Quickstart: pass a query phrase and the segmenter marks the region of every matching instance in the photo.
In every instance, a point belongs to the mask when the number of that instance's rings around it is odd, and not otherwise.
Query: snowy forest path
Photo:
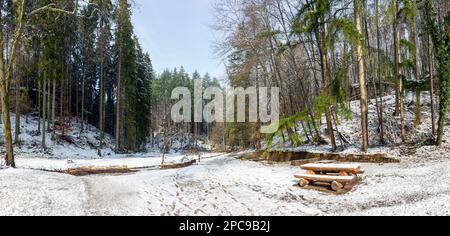
[[[291,214],[319,214],[321,211],[314,210],[315,206],[309,207],[296,195],[291,176],[295,169],[289,166],[279,167],[272,167],[244,161],[237,160],[232,156],[222,156],[205,160],[198,164],[187,168],[172,170],[146,170],[131,174],[121,175],[96,175],[81,177],[87,196],[83,207],[88,215],[171,215],[175,216],[184,215],[249,215],[278,214],[286,213]],[[278,172],[277,168],[284,169]]]
[[[139,209],[133,206],[133,201],[139,196],[139,192],[125,183],[121,183],[110,178],[110,176],[87,176],[82,178],[87,195],[87,199],[85,204],[86,214],[89,215],[135,215]]]
[[[240,214],[244,215],[275,214],[305,215],[328,214],[346,215],[359,214],[372,214],[400,208],[406,204],[412,209],[422,204],[429,206],[431,202],[442,202],[442,197],[450,194],[450,186],[447,180],[438,182],[439,176],[429,176],[430,172],[437,171],[443,175],[449,175],[450,162],[435,162],[425,166],[419,165],[399,164],[379,166],[375,165],[367,165],[368,173],[363,176],[363,184],[357,188],[356,192],[341,196],[330,196],[308,191],[300,191],[292,186],[294,183],[291,174],[298,170],[288,166],[279,166],[263,165],[237,160],[231,157],[221,157],[203,161],[199,164],[187,168],[172,170],[145,170],[138,173],[112,176],[108,175],[87,176],[82,178],[86,191],[87,199],[84,207],[87,215],[164,215],[168,216],[189,215],[229,215]],[[337,200],[340,204],[336,205]]]

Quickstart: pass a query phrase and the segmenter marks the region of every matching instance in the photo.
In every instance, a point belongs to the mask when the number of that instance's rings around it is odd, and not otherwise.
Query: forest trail
[[[84,206],[87,215],[213,215],[249,215],[282,214],[288,212],[292,215],[298,214],[302,215],[319,214],[320,212],[304,205],[295,195],[296,189],[291,187],[294,183],[291,175],[296,171],[290,166],[269,167],[252,162],[243,162],[227,156],[223,157],[208,159],[197,165],[183,169],[173,170],[163,170],[144,171],[133,174],[112,176],[108,175],[98,175],[86,176],[81,178],[84,183],[87,197]],[[271,176],[278,168],[283,169],[275,176]],[[285,202],[292,207],[283,206]],[[266,208],[260,208],[263,204]]]
[[[138,195],[139,193],[132,188],[114,181],[109,180],[106,176],[90,176],[81,178],[85,186],[87,198],[84,206],[87,215],[135,215],[138,209],[134,208],[132,203]]]

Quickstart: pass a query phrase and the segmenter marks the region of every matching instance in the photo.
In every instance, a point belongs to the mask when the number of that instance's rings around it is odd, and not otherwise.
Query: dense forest
[[[431,97],[431,108],[427,113],[432,114],[432,123],[428,138],[437,145],[441,145],[448,109],[449,94],[450,18],[449,14],[450,4],[447,0],[429,1],[425,0],[251,0],[225,0],[215,5],[217,19],[216,30],[225,36],[216,45],[217,53],[226,59],[229,80],[232,86],[275,86],[281,88],[281,118],[279,131],[266,137],[254,133],[254,127],[261,124],[232,124],[227,131],[229,135],[240,140],[230,139],[229,145],[260,148],[265,141],[271,142],[277,138],[294,146],[310,143],[328,143],[335,151],[345,146],[345,140],[339,130],[341,120],[353,118],[349,110],[351,101],[360,101],[361,135],[361,149],[366,152],[371,145],[399,144],[419,141],[410,139],[422,123],[422,96]],[[368,126],[368,104],[369,100],[375,100],[377,113],[377,127],[373,133]],[[415,104],[415,118],[412,122],[405,119],[405,104]],[[383,97],[395,92],[395,105],[393,113],[385,104]],[[321,128],[323,123],[326,127],[324,136]]]
[[[1,1],[0,49],[3,53],[1,59],[1,77],[2,117],[5,133],[5,143],[7,164],[14,167],[14,158],[13,145],[20,145],[20,114],[32,114],[40,116],[37,133],[42,136],[42,149],[46,150],[46,135],[51,135],[53,139],[64,138],[66,129],[70,127],[71,118],[75,117],[81,123],[80,136],[84,131],[84,123],[96,125],[101,132],[99,143],[100,151],[105,133],[116,135],[116,151],[139,150],[146,141],[149,131],[151,99],[151,86],[154,75],[150,57],[147,53],[143,52],[133,32],[131,21],[131,8],[129,1],[119,1],[114,4],[109,0],[90,1],[86,2],[60,0],[62,1]],[[11,127],[10,114],[10,107],[17,116],[15,127]],[[60,134],[57,138],[57,130]]]
[[[0,215],[161,216],[228,216],[415,215],[419,216],[450,215],[450,0],[68,0],[0,0]],[[172,229],[165,224],[155,224],[178,233],[188,231],[212,234],[223,230],[272,232],[281,227],[267,219],[244,220],[225,228],[213,221],[175,220]]]
[[[147,143],[153,140],[155,132],[173,132],[170,120],[171,91],[176,87],[182,86],[192,88],[193,79],[202,79],[207,84],[220,86],[218,82],[207,75],[201,76],[197,72],[190,76],[182,68],[164,72],[159,75],[153,70],[150,55],[143,51],[133,29],[131,18],[133,3],[127,0],[113,1],[109,0],[75,1],[62,0],[36,1],[16,1],[2,0],[0,4],[1,9],[0,48],[3,52],[1,67],[2,103],[2,119],[4,127],[7,165],[14,166],[14,157],[13,146],[21,144],[20,136],[21,132],[20,114],[32,115],[40,117],[35,135],[42,135],[41,148],[47,150],[46,136],[50,135],[53,141],[59,139],[73,142],[66,134],[74,122],[80,123],[79,136],[83,135],[87,124],[93,125],[99,129],[98,153],[101,157],[106,133],[115,137],[115,153],[122,153],[143,151]],[[186,132],[199,135],[208,131],[208,126],[191,124]],[[11,127],[10,112],[16,114],[15,127]],[[186,135],[186,140],[192,141],[195,135]]]
[[[299,147],[306,142],[317,144],[327,143],[336,151],[346,142],[339,131],[340,120],[352,118],[348,108],[351,101],[360,101],[361,132],[361,149],[366,152],[371,145],[407,143],[412,132],[422,124],[421,97],[430,96],[432,120],[429,138],[437,145],[442,145],[450,91],[450,3],[446,0],[236,0],[224,0],[215,4],[217,22],[212,28],[224,36],[215,45],[216,52],[227,64],[227,81],[220,82],[208,75],[188,75],[183,68],[165,71],[158,75],[153,69],[150,55],[144,51],[134,33],[131,20],[132,6],[129,0],[70,0],[17,1],[0,0],[0,37],[0,86],[6,162],[7,166],[14,166],[14,145],[20,145],[20,114],[40,117],[36,135],[42,135],[41,149],[47,149],[46,136],[50,135],[54,139],[65,139],[65,132],[74,120],[82,124],[78,135],[83,135],[85,123],[99,128],[98,152],[100,156],[106,133],[114,136],[116,153],[139,152],[159,134],[165,139],[181,138],[189,146],[194,146],[200,138],[226,149],[269,148],[276,137]],[[215,86],[244,87],[279,87],[281,91],[281,118],[279,131],[266,136],[257,132],[260,123],[173,123],[169,117],[171,105],[175,102],[171,97],[171,91],[178,86],[192,88],[195,79],[202,79],[205,87]],[[368,100],[375,100],[377,108],[377,128],[375,134],[369,129]],[[410,99],[416,106],[415,120],[411,123],[405,119],[405,105]],[[395,92],[396,103],[393,112],[384,103],[383,97]],[[16,115],[15,128],[11,123],[11,111]],[[320,131],[323,123],[326,127],[325,135]],[[398,121],[393,123],[391,117]]]

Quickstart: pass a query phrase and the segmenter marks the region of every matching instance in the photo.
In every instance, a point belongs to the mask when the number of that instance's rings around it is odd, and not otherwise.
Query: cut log
[[[309,181],[305,179],[300,179],[299,183],[300,187],[305,187],[309,185]]]
[[[309,181],[326,182],[331,183],[335,181],[341,183],[353,183],[357,181],[357,177],[355,176],[340,176],[320,175],[315,175],[301,174],[297,174],[299,175],[295,175],[295,178],[301,179],[305,179]]]
[[[359,164],[307,164],[300,167],[305,170],[318,172],[335,173],[339,173],[344,172],[349,173],[360,174],[364,173],[364,172]]]
[[[187,162],[181,163],[169,164],[165,164],[161,166],[161,169],[165,170],[170,169],[178,169],[188,167],[193,165],[197,163],[197,161],[196,160],[192,160]]]
[[[135,171],[126,166],[111,166],[109,167],[84,167],[69,169],[62,171],[62,173],[63,173],[75,176],[100,175],[98,174],[121,174],[134,173]]]
[[[331,185],[332,189],[337,192],[343,189],[344,187],[345,186],[341,183],[334,181],[333,181]]]

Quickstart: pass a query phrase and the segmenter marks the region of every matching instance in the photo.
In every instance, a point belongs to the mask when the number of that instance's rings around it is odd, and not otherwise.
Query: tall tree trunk
[[[414,8],[413,6],[414,12],[414,19],[412,20],[411,35],[412,41],[415,46],[415,53],[414,51],[415,57],[415,69],[414,73],[416,81],[421,81],[420,64],[419,45],[417,39],[417,20],[416,13],[417,13],[415,0],[414,2],[413,0]],[[420,88],[416,88],[415,117],[414,127],[417,129],[421,123],[422,118],[421,117],[421,93]]]
[[[51,130],[52,128],[52,140],[55,141],[56,139],[56,78],[54,78],[54,79],[52,82],[52,109],[51,113],[52,125]],[[55,73],[56,75],[56,70]]]
[[[13,149],[13,142],[11,128],[10,114],[9,97],[9,92],[6,87],[3,83],[0,86],[1,97],[2,109],[2,116],[5,134],[6,162],[6,166],[16,167],[15,166],[14,156]]]
[[[16,13],[17,13],[13,23],[15,25],[14,30],[14,35],[11,42],[11,50],[6,50],[6,55],[5,52],[5,44],[8,45],[9,39],[4,40],[3,27],[3,20],[0,16],[0,83],[0,94],[2,106],[2,116],[4,123],[4,127],[6,154],[6,166],[16,167],[15,166],[11,128],[9,100],[11,85],[11,79],[13,67],[16,58],[17,48],[19,47],[23,32],[24,26],[25,4],[25,0],[20,1],[15,1]]]
[[[100,136],[99,149],[100,149],[99,153],[101,156],[101,149],[103,149],[104,135],[105,130],[104,132],[105,123],[104,125],[105,119],[105,111],[104,98],[105,94],[104,89],[105,85],[104,87],[104,58],[102,53],[101,63],[100,68],[101,66],[100,73],[100,102],[99,115],[100,123],[99,121],[100,131]]]
[[[80,136],[84,131],[85,113],[85,83],[86,77],[84,74],[83,76],[81,88],[81,123]]]
[[[37,131],[40,135],[41,129],[41,118],[40,120],[41,114],[41,109],[42,111],[41,104],[41,93],[42,88],[40,80],[41,79],[40,72],[40,70],[38,73],[39,77],[37,82],[38,88],[37,98],[38,104],[38,127]]]
[[[395,53],[395,76],[397,84],[396,94],[397,98],[396,115],[399,115],[401,120],[400,135],[402,142],[406,142],[405,127],[404,102],[403,99],[404,94],[403,93],[403,79],[401,75],[401,50],[400,43],[401,39],[400,32],[400,20],[398,15],[399,11],[399,6],[397,1],[394,1],[395,7],[394,35]]]
[[[51,103],[52,99],[51,94],[52,96],[51,89],[51,83],[50,78],[47,82],[47,115],[47,132],[51,132]]]
[[[20,106],[20,101],[21,97],[20,88],[21,77],[18,71],[17,71],[15,83],[15,133],[14,142],[16,145],[20,145],[20,119],[21,115]]]
[[[7,66],[5,62],[4,54],[2,53],[0,55],[0,98],[2,107],[1,108],[5,139],[5,146],[6,152],[5,161],[6,166],[10,166],[14,168],[15,166],[13,147],[13,142],[11,130],[10,111],[9,97],[10,93],[8,83],[9,78],[7,78]],[[3,30],[2,20],[0,16],[0,52],[5,52],[4,51]]]
[[[105,121],[105,94],[104,67],[105,55],[104,47],[107,45],[104,45],[105,43],[102,43],[100,50],[101,51],[100,56],[100,97],[99,118],[99,123],[100,133],[99,148],[98,153],[100,157],[102,155],[101,151],[103,148],[104,137]],[[100,19],[100,29],[104,32],[105,30],[103,24],[103,19]],[[102,34],[103,37],[101,37],[102,42],[104,42],[104,35]]]
[[[60,85],[60,103],[59,101],[60,109],[60,118],[59,120],[61,124],[61,135],[64,136],[65,134],[65,106],[67,97],[66,92],[67,74],[67,63],[65,60],[66,57],[64,57],[63,61],[62,74],[63,76]]]
[[[328,62],[326,44],[326,34],[325,19],[326,18],[322,17],[320,23],[321,25],[318,34],[319,48],[321,60],[322,76],[324,89],[328,92],[325,93],[330,97],[331,87],[330,89],[331,84],[330,79],[328,76]],[[336,151],[337,149],[336,139],[335,138],[331,112],[328,106],[325,113],[328,132],[333,151]]]
[[[120,44],[119,47],[119,51],[118,68],[118,72],[117,81],[118,79],[117,89],[116,100],[117,98],[116,105],[116,121],[115,136],[116,140],[115,149],[116,152],[119,152],[121,148],[120,146],[120,142],[121,118],[121,91],[121,84],[122,56],[122,49]]]
[[[384,133],[385,133],[384,128],[383,99],[384,93],[384,89],[382,77],[382,68],[381,63],[382,65],[381,56],[381,33],[379,23],[380,23],[379,10],[379,0],[375,1],[376,20],[377,42],[377,70],[378,82],[380,87],[379,91],[380,93],[379,98],[380,96],[379,109],[379,118],[380,136],[380,140],[381,144],[385,144]]]
[[[256,135],[256,150],[261,150],[262,146],[262,141],[261,126],[262,128],[261,120],[259,119],[257,119],[256,130],[257,134]],[[258,67],[256,67],[256,82],[257,100],[257,107],[260,107],[261,102],[260,99],[260,80],[258,71]],[[207,138],[208,137],[209,137],[209,130],[208,132],[209,123],[206,123]],[[209,140],[209,138],[207,139]]]
[[[76,99],[75,105],[75,109],[76,115],[75,115],[77,123],[79,120],[80,115],[79,110],[79,104],[80,106],[79,101],[79,80],[80,79],[76,78],[75,85],[75,101]]]
[[[47,74],[48,73],[44,72],[44,76],[42,84],[43,84],[42,89],[43,87],[43,93],[42,112],[42,120],[41,143],[43,149],[45,150],[47,149],[46,142],[46,117],[47,111],[46,107],[47,103],[47,86],[46,86]]]
[[[71,73],[70,64],[68,64],[67,69],[67,90],[68,98],[66,104],[66,114],[68,117],[68,121],[69,125],[71,123],[72,113],[72,77]]]
[[[436,116],[435,107],[436,107],[435,102],[435,90],[434,71],[434,59],[432,49],[432,41],[431,36],[429,36],[428,43],[428,62],[429,60],[428,67],[430,79],[430,90],[431,110],[432,129],[432,133],[434,137],[436,134],[436,119],[435,114]]]
[[[368,126],[368,105],[367,90],[365,74],[365,65],[363,51],[363,35],[361,19],[360,13],[361,9],[361,3],[359,0],[355,0],[354,3],[355,7],[354,8],[355,22],[356,28],[360,35],[361,39],[357,41],[356,51],[356,55],[358,66],[358,76],[360,92],[360,102],[361,118],[362,140],[362,150],[367,153],[369,145]]]
[[[439,82],[439,115],[437,131],[437,145],[441,146],[444,140],[444,132],[446,120],[447,120],[448,106],[450,98],[450,69],[448,65],[450,64],[450,56],[448,45],[449,40],[450,42],[450,36],[448,33],[448,28],[445,28],[445,31],[437,25],[435,17],[433,17],[433,3],[429,0],[425,0],[424,5],[424,14],[427,24],[428,32],[431,37],[433,41],[434,50],[437,63],[437,67]],[[440,22],[443,22],[442,18],[437,20]]]

